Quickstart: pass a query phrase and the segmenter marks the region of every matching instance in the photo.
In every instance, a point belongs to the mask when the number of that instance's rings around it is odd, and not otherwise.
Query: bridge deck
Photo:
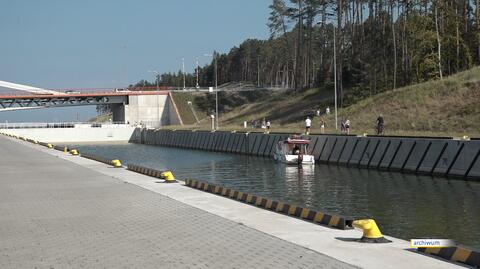
[[[44,99],[61,98],[84,97],[94,97],[115,96],[119,96],[142,95],[168,95],[168,91],[127,91],[123,92],[92,92],[88,93],[56,94],[11,94],[13,93],[5,94],[0,94],[0,99]]]

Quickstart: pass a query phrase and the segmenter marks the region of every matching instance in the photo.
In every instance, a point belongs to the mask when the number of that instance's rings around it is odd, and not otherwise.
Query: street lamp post
[[[199,67],[198,56],[196,59],[196,88],[198,89],[200,88],[199,83]]]
[[[182,58],[182,66],[183,82],[183,90],[187,89],[186,88],[186,84],[185,79],[186,81],[185,72],[185,67],[184,58]]]
[[[204,56],[211,57],[215,58],[214,59],[215,69],[215,97],[216,101],[215,116],[216,130],[218,130],[219,126],[218,106],[218,82],[217,59],[217,55],[215,54],[204,54]]]
[[[337,73],[336,54],[336,28],[334,24],[335,23],[332,23],[333,29],[333,37],[334,53],[333,57],[334,64],[333,62],[334,68],[334,92],[335,114],[335,129],[338,130],[338,114],[337,95]],[[316,24],[322,24],[325,28],[325,24],[321,22],[320,22]],[[331,16],[333,15],[331,14],[326,14]]]
[[[337,131],[338,129],[338,114],[337,109],[338,111],[337,102],[337,74],[336,55],[336,29],[334,25],[333,24],[334,43],[334,82],[334,86],[335,96],[334,94],[335,102],[335,127]]]

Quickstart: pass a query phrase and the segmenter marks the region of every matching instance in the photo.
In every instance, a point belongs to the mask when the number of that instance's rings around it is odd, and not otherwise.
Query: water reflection
[[[114,144],[112,145],[79,145],[80,151],[90,152],[110,158],[120,158],[123,163],[135,163],[161,170],[172,169],[178,178],[193,178],[202,180],[285,202],[333,213],[362,218],[367,217],[375,218],[380,225],[384,233],[405,239],[426,237],[441,238],[451,238],[467,245],[480,248],[480,182],[455,181],[447,179],[336,166],[318,165],[311,167],[306,166],[302,168],[276,163],[269,159],[237,155],[130,144]]]

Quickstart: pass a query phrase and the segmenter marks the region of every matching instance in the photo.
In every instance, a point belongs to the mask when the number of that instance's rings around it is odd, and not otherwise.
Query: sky
[[[115,0],[84,0],[80,1],[68,0],[0,0],[0,80],[40,87],[57,89],[72,88],[107,88],[124,87],[143,79],[153,81],[154,74],[147,70],[155,70],[161,73],[170,71],[175,72],[181,69],[184,57],[186,72],[193,72],[197,56],[201,65],[211,62],[211,58],[203,56],[215,50],[224,53],[248,38],[266,39],[270,35],[266,25],[269,14],[270,0]],[[95,114],[94,107],[59,108],[9,112],[0,112],[0,122],[51,121],[74,121],[87,119]]]

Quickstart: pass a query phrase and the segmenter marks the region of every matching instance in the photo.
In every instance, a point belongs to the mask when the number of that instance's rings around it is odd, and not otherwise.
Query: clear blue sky
[[[177,71],[181,68],[181,59],[185,58],[186,71],[193,71],[196,56],[202,65],[212,60],[202,55],[214,51],[227,52],[247,38],[267,39],[269,34],[266,24],[269,13],[270,0],[142,0],[138,1],[90,0],[75,1],[71,0],[14,0],[3,0],[0,9],[0,80],[19,83],[46,88],[84,88],[121,87],[144,79],[153,80],[153,75],[147,70],[156,70],[160,72]],[[0,112],[0,121],[27,121],[76,120],[78,112],[81,120],[90,117],[95,109],[64,108],[13,112]]]

